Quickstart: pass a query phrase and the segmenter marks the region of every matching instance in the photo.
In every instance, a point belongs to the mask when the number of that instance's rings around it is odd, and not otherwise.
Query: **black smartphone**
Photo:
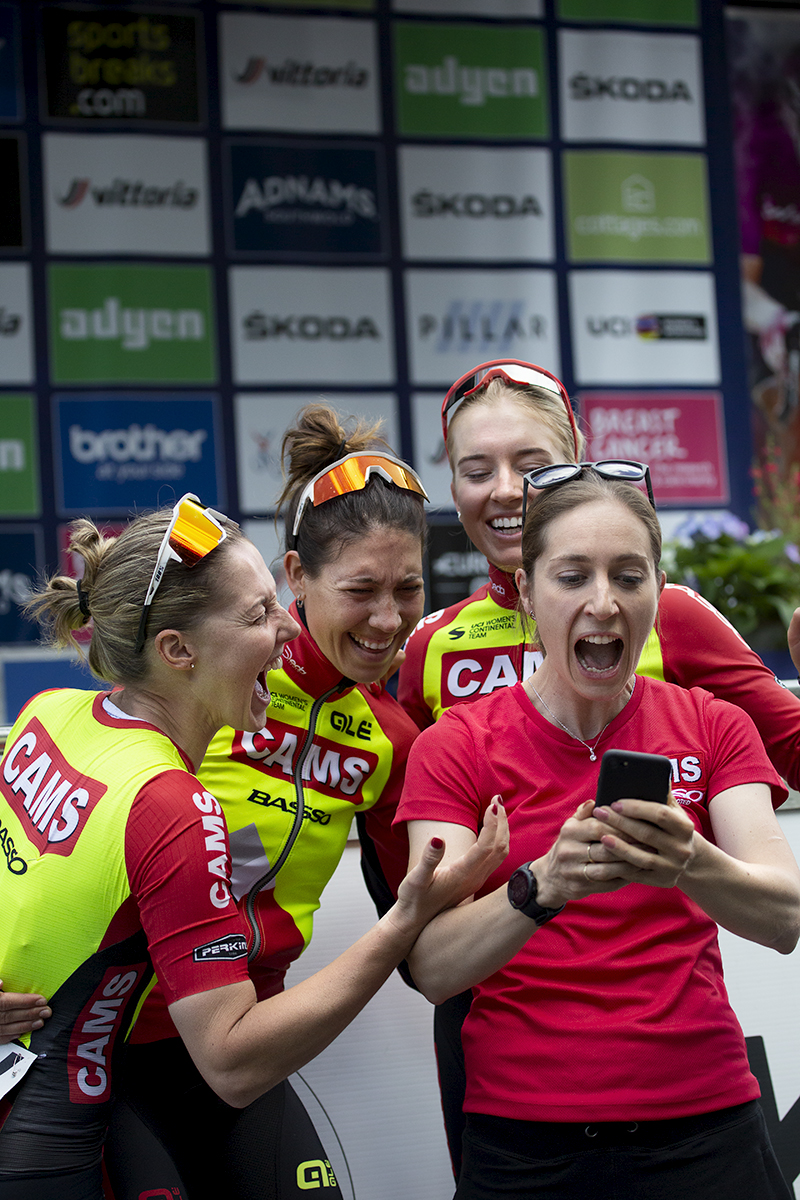
[[[596,802],[596,806],[608,806],[616,800],[624,798],[636,798],[667,804],[672,766],[671,761],[665,756],[610,748],[602,755]]]

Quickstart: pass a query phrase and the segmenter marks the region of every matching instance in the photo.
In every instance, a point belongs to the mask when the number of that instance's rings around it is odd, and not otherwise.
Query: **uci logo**
[[[298,1189],[304,1190],[313,1190],[330,1187],[336,1188],[337,1184],[333,1170],[328,1160],[309,1160],[298,1165],[296,1175]]]

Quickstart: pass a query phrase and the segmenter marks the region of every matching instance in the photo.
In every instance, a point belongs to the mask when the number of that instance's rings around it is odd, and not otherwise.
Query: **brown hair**
[[[299,500],[304,487],[319,472],[348,455],[374,450],[395,455],[380,434],[381,422],[371,424],[361,419],[349,418],[356,423],[347,431],[341,424],[339,414],[327,404],[311,404],[301,410],[294,425],[284,434],[281,459],[286,482],[278,501],[278,514],[285,507],[286,546],[297,550],[304,572],[314,579],[325,565],[335,560],[347,545],[361,538],[371,529],[388,527],[404,531],[418,539],[424,551],[427,530],[422,497],[373,475],[364,489],[343,495],[318,506],[306,505],[294,546],[291,533]]]
[[[447,450],[453,465],[452,445],[453,431],[460,416],[468,408],[483,403],[488,405],[508,395],[525,408],[551,432],[563,457],[563,461],[575,462],[575,441],[572,428],[561,397],[542,387],[531,385],[511,384],[499,377],[494,377],[485,385],[463,400],[452,418],[448,429]],[[578,427],[577,434],[579,459],[583,457],[586,439]]]
[[[545,549],[548,528],[553,521],[562,515],[584,504],[597,501],[614,500],[625,506],[646,525],[654,567],[658,572],[661,555],[662,539],[660,524],[656,513],[649,501],[638,488],[627,482],[603,478],[590,468],[583,468],[579,475],[563,483],[544,489],[528,488],[526,519],[522,534],[522,565],[526,575],[530,580],[536,562]]]
[[[68,551],[84,558],[84,574],[80,583],[84,604],[94,622],[88,655],[72,634],[88,623],[75,579],[55,574],[35,590],[25,608],[43,626],[46,641],[59,648],[76,647],[87,660],[95,677],[116,684],[133,684],[142,680],[148,672],[148,654],[134,650],[144,600],[163,537],[172,515],[171,506],[134,519],[118,537],[106,538],[90,519],[82,518],[72,523]],[[220,546],[192,567],[170,560],[154,598],[148,616],[148,640],[166,627],[188,632],[222,601],[226,556],[232,546],[245,540],[236,522],[223,518],[227,536]]]

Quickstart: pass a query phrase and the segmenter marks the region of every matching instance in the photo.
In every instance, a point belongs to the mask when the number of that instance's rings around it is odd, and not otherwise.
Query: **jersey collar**
[[[489,576],[488,595],[501,607],[509,610],[518,608],[519,595],[513,575],[501,570],[493,564],[489,562]]]
[[[282,668],[291,679],[303,692],[314,697],[320,696],[339,684],[346,683],[346,687],[342,688],[342,692],[354,686],[353,681],[345,680],[341,673],[322,652],[310,634],[298,610],[296,602],[292,602],[289,611],[301,628],[300,634],[294,639],[287,643],[283,651]]]

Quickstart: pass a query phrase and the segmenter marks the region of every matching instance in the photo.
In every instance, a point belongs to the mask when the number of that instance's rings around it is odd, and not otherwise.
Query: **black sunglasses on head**
[[[645,464],[631,460],[603,460],[596,462],[572,463],[563,463],[544,466],[527,473],[523,480],[522,525],[524,529],[526,512],[528,488],[532,487],[541,490],[557,486],[577,477],[585,469],[590,468],[603,478],[634,483],[645,481],[649,501],[655,511],[656,507],[650,477],[649,467]]]

